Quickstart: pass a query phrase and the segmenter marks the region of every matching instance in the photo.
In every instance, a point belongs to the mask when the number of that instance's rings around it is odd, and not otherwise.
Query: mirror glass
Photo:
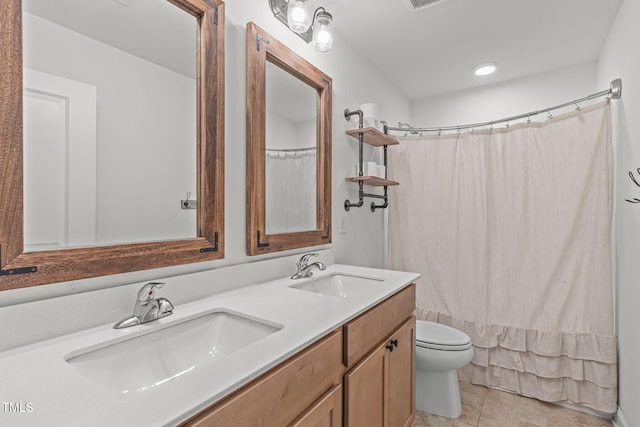
[[[275,234],[316,229],[317,131],[317,111],[318,97],[317,90],[267,60],[266,65],[266,151],[265,183],[266,227],[267,234]]]
[[[197,234],[196,209],[182,209],[181,201],[196,193],[196,18],[167,1],[151,0],[23,0],[24,76],[24,251],[196,238]]]

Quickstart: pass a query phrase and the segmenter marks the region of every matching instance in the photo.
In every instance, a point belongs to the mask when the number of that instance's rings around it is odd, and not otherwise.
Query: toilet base
[[[416,398],[416,408],[421,411],[450,418],[455,418],[459,417],[462,411],[457,371],[454,369],[443,371],[416,370],[416,390],[415,394]]]

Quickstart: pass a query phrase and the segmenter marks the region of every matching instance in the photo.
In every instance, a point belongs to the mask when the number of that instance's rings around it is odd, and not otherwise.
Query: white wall
[[[298,122],[295,125],[295,137],[297,141],[297,146],[304,148],[311,146],[315,146],[314,142],[316,138],[317,131],[316,130],[316,119],[311,119]]]
[[[561,69],[550,72],[475,89],[445,94],[413,101],[412,106],[411,125],[418,127],[429,127],[452,126],[463,124],[484,122],[538,110],[585,96],[609,87],[608,83],[602,88],[596,88],[596,77],[597,67],[594,62],[573,67]]]
[[[278,115],[267,111],[266,114],[266,124],[265,135],[268,148],[275,149],[287,149],[296,148],[298,145],[298,140],[296,137],[296,133],[295,124],[291,121]],[[311,146],[314,139],[312,139],[308,145]]]
[[[180,200],[186,197],[187,192],[196,193],[195,164],[196,157],[195,98],[196,86],[194,80],[30,14],[24,13],[24,35],[25,67],[76,81],[91,84],[97,87],[97,195],[96,241],[100,243],[131,242],[196,237],[196,211],[180,209]]]
[[[233,265],[244,264],[249,271],[252,262],[308,252],[309,248],[253,257],[246,256],[245,229],[246,190],[245,179],[246,145],[245,100],[246,93],[245,68],[245,39],[246,23],[252,21],[277,38],[331,77],[333,81],[332,166],[332,202],[333,240],[332,244],[312,249],[330,249],[338,263],[377,267],[385,265],[384,233],[383,212],[372,213],[368,208],[369,199],[363,208],[344,212],[343,203],[346,198],[357,200],[357,186],[344,180],[348,176],[353,176],[353,164],[357,161],[358,153],[357,143],[345,135],[345,131],[354,126],[344,120],[343,111],[346,107],[353,109],[366,102],[377,102],[380,106],[380,117],[392,123],[410,116],[409,100],[401,94],[390,80],[356,52],[338,33],[331,52],[319,53],[294,34],[272,15],[267,0],[234,0],[226,3],[225,76],[225,260],[109,276],[66,283],[0,292],[0,307],[26,301],[67,295],[85,291]],[[340,217],[346,218],[347,234],[337,232]],[[282,277],[292,273],[293,264],[278,273]],[[365,158],[370,155],[372,149],[365,147]],[[335,23],[339,30],[338,17]]]
[[[617,225],[617,269],[619,356],[619,405],[630,426],[640,426],[640,407],[639,403],[640,375],[640,335],[637,330],[640,323],[640,311],[637,307],[640,303],[640,264],[637,257],[640,252],[640,206],[625,202],[626,198],[640,198],[640,189],[631,182],[628,176],[629,171],[635,171],[640,165],[640,85],[638,78],[640,74],[640,59],[636,53],[640,37],[640,28],[636,20],[640,15],[640,2],[627,0],[622,5],[599,58],[598,77],[600,86],[606,86],[611,79],[621,78],[623,86],[621,101],[617,102],[619,122],[616,217]]]

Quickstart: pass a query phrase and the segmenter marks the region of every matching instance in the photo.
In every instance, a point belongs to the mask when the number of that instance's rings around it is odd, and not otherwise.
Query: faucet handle
[[[319,256],[319,253],[307,253],[309,254],[304,254],[300,259],[298,265],[302,268],[306,267],[309,261],[309,260],[312,256],[315,257]]]
[[[150,282],[142,286],[143,287],[138,291],[137,298],[137,302],[148,302],[155,299],[155,289],[159,289],[163,287],[164,283],[162,282]]]
[[[168,300],[165,298],[159,298],[157,299],[158,305],[158,318],[160,318],[165,317],[173,313],[174,308],[173,304]]]

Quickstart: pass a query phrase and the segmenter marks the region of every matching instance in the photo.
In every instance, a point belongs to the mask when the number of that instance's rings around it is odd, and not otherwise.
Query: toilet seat
[[[463,332],[451,327],[433,322],[425,321],[417,321],[416,330],[416,346],[429,349],[453,351],[461,351],[466,350],[472,347],[471,340],[469,336]]]

